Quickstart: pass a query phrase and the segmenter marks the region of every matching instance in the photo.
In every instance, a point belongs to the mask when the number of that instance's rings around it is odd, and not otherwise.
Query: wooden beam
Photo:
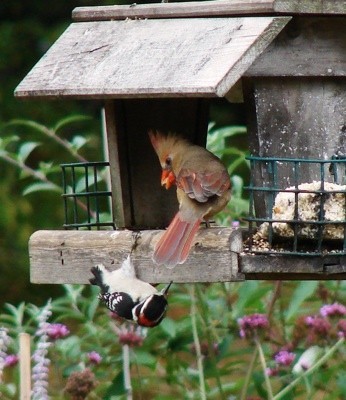
[[[242,254],[239,261],[240,268],[240,272],[244,274],[246,279],[259,280],[257,279],[272,280],[338,280],[346,279],[346,256],[333,256],[319,257],[309,256],[269,255],[260,255]]]
[[[131,18],[176,18],[228,16],[234,15],[272,13],[274,9],[274,0],[259,0],[255,2],[251,2],[248,0],[227,1],[204,1],[173,3],[141,4],[105,6],[87,7],[78,7],[73,10],[72,17],[75,21],[88,21],[113,20]]]
[[[31,236],[29,243],[29,250],[31,269],[31,282],[36,283],[79,283],[86,284],[91,276],[90,270],[92,266],[102,263],[111,270],[116,269],[130,252],[133,244],[133,231],[124,230],[122,231],[38,231]],[[138,277],[143,280],[153,283],[160,283],[172,281],[177,283],[188,282],[210,282],[233,281],[243,279],[242,275],[238,273],[238,255],[241,250],[242,244],[241,231],[228,228],[201,228],[195,240],[195,245],[186,263],[177,266],[173,269],[155,265],[151,258],[155,244],[161,231],[142,231],[137,247],[132,256]]]
[[[78,7],[73,10],[72,16],[75,21],[89,21],[116,20],[130,18],[147,18],[151,19],[166,18],[188,18],[192,17],[197,18],[204,17],[248,15],[274,14],[278,13],[291,14],[346,14],[346,0],[251,0],[222,0],[220,1],[205,1],[170,3],[146,4],[117,5],[107,6],[85,7]]]
[[[177,283],[240,281],[246,279],[281,280],[311,280],[346,279],[346,256],[334,256],[330,255],[325,257],[297,256],[283,256],[279,254],[263,255],[255,255],[242,252],[242,235],[241,230],[216,227],[206,229],[202,227],[198,233],[191,253],[185,264],[177,266],[173,269],[155,265],[151,259],[154,247],[162,230],[141,231],[141,236],[138,241],[138,245],[132,256],[138,277],[143,280],[153,283],[166,283],[172,280]],[[32,283],[49,284],[54,283],[87,284],[91,276],[90,271],[91,267],[101,262],[111,270],[116,269],[129,253],[133,244],[133,232],[128,230],[121,231],[38,231],[31,236],[29,244],[29,250],[31,269],[31,279]]]

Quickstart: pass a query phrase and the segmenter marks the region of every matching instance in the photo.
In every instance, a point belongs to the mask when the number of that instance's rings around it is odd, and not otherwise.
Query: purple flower
[[[47,324],[46,331],[47,334],[50,339],[55,340],[66,337],[70,332],[66,325],[58,323],[53,323],[55,324]]]
[[[125,323],[125,324],[120,327],[122,328],[120,328],[115,325],[114,324],[114,329],[119,338],[119,341],[121,345],[127,345],[130,347],[138,347],[142,345],[145,338],[146,337],[147,329],[144,328],[140,326],[133,326],[135,325],[129,323]]]
[[[320,312],[321,316],[324,317],[344,316],[346,315],[346,307],[343,305],[338,303],[334,303],[332,304],[328,304],[321,307]]]
[[[286,350],[280,350],[274,357],[275,361],[278,365],[287,366],[291,365],[295,358],[295,354]]]
[[[0,384],[2,381],[3,370],[5,366],[5,362],[7,355],[7,349],[10,342],[10,337],[8,336],[8,332],[7,328],[1,327],[0,328]]]
[[[266,368],[266,375],[270,377],[278,375],[279,371],[278,367],[271,368],[267,367],[269,368]]]
[[[238,319],[238,324],[240,328],[240,329],[239,333],[242,338],[251,337],[252,337],[260,331],[262,330],[265,331],[269,326],[269,322],[267,317],[265,314],[261,314],[255,313],[257,314],[248,315]]]
[[[331,328],[331,324],[324,318],[317,316],[308,316],[305,318],[305,322],[308,327],[312,328],[313,332],[316,334],[321,336],[326,335],[330,332]]]
[[[5,367],[11,367],[15,366],[18,362],[19,361],[19,357],[18,356],[14,354],[10,354],[5,357],[4,364]]]
[[[96,365],[101,363],[102,359],[102,356],[98,353],[96,351],[92,351],[87,354],[89,362]]]
[[[38,317],[38,328],[35,335],[38,336],[37,345],[32,357],[34,364],[32,371],[32,382],[33,382],[31,398],[33,400],[49,400],[48,391],[48,379],[50,360],[48,357],[48,349],[51,344],[48,340],[48,330],[51,325],[47,321],[51,314],[51,301],[49,300],[46,306],[42,310]]]
[[[340,338],[342,337],[346,338],[346,319],[340,319],[337,326],[338,331],[338,335]]]

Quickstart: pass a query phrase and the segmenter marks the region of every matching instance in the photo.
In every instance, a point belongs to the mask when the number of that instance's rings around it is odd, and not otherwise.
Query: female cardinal
[[[169,134],[165,136],[158,132],[150,131],[149,136],[152,144],[158,156],[162,169],[161,184],[169,189],[173,184],[177,184],[177,196],[179,204],[179,210],[167,229],[159,240],[154,250],[153,259],[159,265],[163,264],[171,268],[178,264],[184,263],[187,258],[195,236],[202,221],[207,221],[226,206],[230,198],[230,178],[226,169],[219,159],[205,148],[195,145],[176,135]]]

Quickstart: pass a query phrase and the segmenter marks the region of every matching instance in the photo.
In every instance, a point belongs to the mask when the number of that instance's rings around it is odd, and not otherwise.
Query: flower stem
[[[214,350],[213,341],[211,335],[212,328],[212,324],[209,320],[209,311],[202,293],[201,289],[199,285],[197,285],[197,296],[200,307],[201,312],[201,316],[205,326],[205,331],[208,344],[209,355],[214,367],[216,381],[220,395],[220,399],[224,400],[226,397],[223,390],[222,383],[220,377],[219,371],[217,367],[217,362]]]
[[[273,400],[277,400],[280,399],[293,389],[300,381],[300,380],[304,378],[304,379],[311,374],[327,361],[341,345],[345,343],[345,338],[340,338],[336,343],[336,344],[329,349],[314,365],[294,380],[282,390],[278,393],[277,393],[273,399]]]
[[[199,377],[200,395],[200,400],[207,400],[206,394],[205,383],[203,364],[203,356],[201,352],[201,347],[197,327],[197,321],[196,316],[197,312],[196,301],[195,289],[195,285],[190,285],[191,307],[190,315],[191,315],[192,330],[194,342],[197,358],[198,373]]]
[[[256,347],[253,352],[249,367],[248,366],[247,372],[241,394],[240,400],[246,400],[248,388],[249,386],[251,377],[254,369],[258,354],[258,350],[257,347]]]
[[[124,385],[126,392],[126,396],[127,400],[132,400],[132,392],[131,377],[130,366],[129,345],[123,343],[122,347],[123,365]]]
[[[272,400],[274,399],[271,385],[269,377],[267,374],[267,367],[263,351],[262,347],[258,339],[259,338],[255,338],[255,342],[259,356],[262,367],[263,372],[265,380],[265,382],[267,390],[268,400]]]

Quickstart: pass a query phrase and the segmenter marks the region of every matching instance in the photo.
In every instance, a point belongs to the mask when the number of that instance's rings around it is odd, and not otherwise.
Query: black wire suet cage
[[[249,235],[246,241],[246,251],[255,254],[282,254],[312,256],[334,255],[339,256],[346,256],[346,158],[336,157],[324,160],[316,159],[298,159],[251,156],[247,158],[250,162],[251,174],[250,183],[248,187],[250,199],[249,215],[247,219],[249,226]]]
[[[80,163],[71,163],[61,164],[62,172],[62,176],[63,192],[62,196],[64,204],[64,222],[63,227],[66,229],[86,229],[90,230],[94,229],[98,230],[103,229],[115,229],[114,223],[112,219],[111,204],[111,200],[112,192],[108,189],[107,184],[109,169],[109,162],[82,162]]]

